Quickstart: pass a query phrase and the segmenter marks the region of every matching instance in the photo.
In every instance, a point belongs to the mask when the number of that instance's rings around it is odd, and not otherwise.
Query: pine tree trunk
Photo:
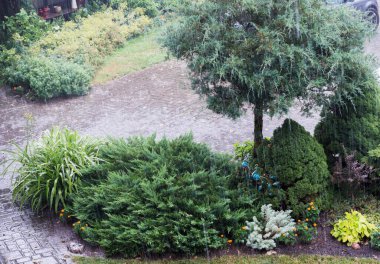
[[[257,148],[262,144],[263,140],[263,116],[264,112],[263,103],[261,102],[255,103],[254,114],[254,158],[257,158]]]
[[[20,11],[20,0],[0,0],[0,21],[3,21],[6,15],[7,16],[12,16],[16,14]]]

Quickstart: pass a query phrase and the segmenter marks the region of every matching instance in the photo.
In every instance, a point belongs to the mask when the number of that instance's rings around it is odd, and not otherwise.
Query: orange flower
[[[228,242],[227,240],[228,244],[232,244],[233,242],[233,240],[228,240]]]
[[[312,224],[314,225],[312,226],[317,227],[317,224],[315,223]]]

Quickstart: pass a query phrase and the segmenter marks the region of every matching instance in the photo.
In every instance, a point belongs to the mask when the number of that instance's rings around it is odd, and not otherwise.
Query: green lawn
[[[125,46],[117,51],[111,56],[107,58],[101,68],[98,69],[92,84],[98,84],[106,82],[133,72],[138,71],[158,63],[164,61],[166,57],[166,51],[161,48],[157,40],[163,30],[162,28],[157,28],[152,30],[151,30],[145,34],[131,40],[126,43]]]
[[[225,256],[220,258],[216,258],[212,259],[210,263],[215,264],[285,264],[303,264],[314,263],[323,264],[327,263],[338,264],[351,264],[355,263],[359,264],[379,263],[379,261],[372,259],[347,258],[327,256],[307,255],[294,257],[290,256]],[[74,257],[74,262],[78,264],[131,264],[146,263],[149,261],[133,260],[121,260],[100,259],[94,258]],[[187,263],[192,264],[204,264],[208,263],[206,259],[191,259],[187,260],[181,260],[173,261],[167,260],[155,261],[151,261],[148,263],[159,264],[183,264]]]

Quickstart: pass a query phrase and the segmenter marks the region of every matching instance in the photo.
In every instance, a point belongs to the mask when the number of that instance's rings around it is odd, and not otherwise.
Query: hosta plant
[[[30,205],[33,210],[37,212],[47,208],[53,209],[57,212],[60,207],[64,206],[69,195],[70,194],[78,191],[81,183],[81,170],[91,165],[98,163],[98,144],[87,137],[82,137],[76,132],[65,129],[54,128],[44,133],[40,140],[29,142],[25,147],[17,146],[15,151],[10,152],[11,156],[8,160],[10,166],[15,163],[15,168],[13,172],[17,177],[13,177],[13,195],[15,200],[22,206],[26,204]],[[7,173],[6,169],[3,173]]]
[[[347,243],[348,246],[350,246],[354,243],[358,243],[362,241],[362,240],[366,238],[370,238],[371,234],[376,230],[376,226],[368,221],[364,215],[357,211],[352,210],[350,213],[348,212],[345,213],[345,218],[339,220],[334,224],[334,228],[331,232],[332,236],[333,236],[343,243]]]
[[[294,219],[290,217],[291,212],[290,210],[286,211],[276,211],[272,209],[272,205],[263,205],[261,208],[260,218],[254,217],[252,222],[247,222],[247,230],[249,230],[249,233],[247,241],[247,246],[251,247],[255,249],[263,250],[270,250],[276,247],[276,243],[275,240],[292,232],[295,225]]]

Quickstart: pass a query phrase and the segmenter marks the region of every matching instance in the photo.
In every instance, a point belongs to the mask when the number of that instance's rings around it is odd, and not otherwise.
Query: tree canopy
[[[369,24],[365,21],[364,16],[354,9],[344,6],[337,8],[327,5],[321,0],[207,0],[189,1],[185,0],[180,11],[180,18],[168,28],[163,44],[178,58],[186,60],[192,73],[194,89],[199,93],[206,96],[209,108],[217,112],[235,118],[242,114],[247,105],[254,106],[255,124],[255,142],[258,146],[262,141],[263,114],[285,113],[296,99],[300,99],[303,104],[302,110],[308,112],[316,105],[327,104],[332,97],[334,100],[356,96],[367,79],[372,77],[371,58],[365,55],[363,50],[365,41],[369,34]]]

